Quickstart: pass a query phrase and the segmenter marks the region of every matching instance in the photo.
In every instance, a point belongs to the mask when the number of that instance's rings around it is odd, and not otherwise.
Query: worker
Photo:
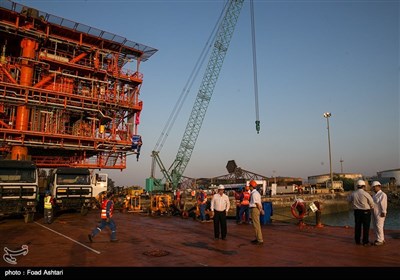
[[[206,222],[206,213],[205,213],[207,205],[207,195],[205,191],[204,192],[204,187],[200,187],[200,191],[198,194],[197,199],[197,203],[199,208],[200,214],[200,221],[202,222]]]
[[[249,221],[249,211],[250,193],[250,188],[249,186],[245,186],[245,190],[243,191],[241,196],[240,199],[240,210],[239,214],[240,220],[239,224],[241,224],[243,223],[242,219],[244,214],[245,216],[245,223],[247,224],[251,223]]]
[[[220,238],[221,233],[221,240],[226,240],[227,232],[227,222],[226,220],[227,214],[230,208],[230,201],[228,196],[224,193],[224,189],[225,189],[223,185],[218,185],[218,193],[214,194],[211,201],[211,210],[213,214],[214,228],[214,239],[216,240]]]
[[[241,218],[239,214],[240,214],[240,206],[241,202],[240,199],[242,195],[243,191],[243,187],[238,188],[240,189],[234,191],[234,195],[236,208],[235,215],[236,219],[236,223],[239,224],[241,222]]]
[[[176,200],[175,204],[178,209],[180,209],[181,199],[181,192],[178,188],[178,190],[176,190]]]
[[[374,202],[372,197],[365,189],[366,186],[365,181],[360,179],[356,184],[358,189],[354,191],[349,195],[348,199],[351,203],[353,208],[355,225],[354,230],[354,238],[357,245],[361,244],[361,240],[363,246],[370,246],[369,237],[370,226],[371,220],[371,210],[373,211],[374,206]]]
[[[249,206],[250,210],[250,213],[255,233],[256,239],[251,241],[252,244],[257,245],[263,245],[263,237],[261,227],[260,218],[260,214],[264,216],[264,211],[262,207],[262,202],[260,193],[257,190],[257,182],[253,180],[252,179],[249,183],[250,190],[251,190]]]
[[[114,206],[114,203],[112,199],[114,195],[110,192],[109,192],[104,200],[103,200],[101,208],[101,221],[99,226],[94,229],[93,229],[92,233],[88,235],[89,241],[93,243],[93,238],[107,226],[111,229],[111,237],[110,241],[113,242],[117,242],[118,240],[116,237],[116,226],[114,220],[112,219]]]
[[[134,153],[136,153],[136,158],[138,162],[140,154],[141,147],[143,143],[142,138],[140,135],[132,135],[132,145],[131,147]]]
[[[46,190],[45,194],[44,203],[44,222],[48,224],[51,224],[53,220],[53,212],[54,200],[51,194],[50,190]]]

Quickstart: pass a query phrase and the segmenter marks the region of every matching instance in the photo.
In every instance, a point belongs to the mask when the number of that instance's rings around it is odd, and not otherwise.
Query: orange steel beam
[[[87,56],[87,53],[84,52],[79,55],[73,58],[68,62],[73,63],[74,63],[82,59]]]
[[[36,88],[40,88],[44,85],[51,80],[52,80],[55,75],[55,73],[52,73],[42,79],[32,87]]]
[[[11,127],[6,123],[1,120],[0,119],[0,124],[6,128],[7,128],[7,129]]]
[[[0,66],[3,72],[10,81],[12,83],[17,84],[17,82],[11,75],[5,67],[0,63]]]
[[[94,168],[111,169],[121,169],[121,170],[126,168],[126,154],[122,154],[116,153],[113,154],[107,153],[100,154],[93,158],[89,159],[85,157],[84,153],[80,153],[82,154],[73,157],[51,156],[32,156],[32,160],[36,163],[37,167],[42,168],[52,168],[61,166]]]

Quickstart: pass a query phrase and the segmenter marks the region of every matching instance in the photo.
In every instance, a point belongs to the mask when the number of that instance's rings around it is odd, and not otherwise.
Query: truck
[[[108,179],[107,174],[95,174],[94,177],[88,168],[79,168],[61,167],[52,171],[50,177],[49,189],[54,200],[56,211],[63,210],[78,210],[82,215],[86,215],[90,209],[92,209],[99,205],[99,202],[97,198],[98,194],[104,191],[107,191],[107,181]]]
[[[107,192],[108,186],[108,174],[104,173],[95,173],[95,174],[91,176],[91,183],[93,191],[93,195],[92,202],[90,207],[92,208],[96,208],[100,209],[101,207],[102,197],[101,193]]]
[[[38,201],[38,193],[39,189],[38,180],[38,170],[34,162],[27,160],[18,160],[0,159],[0,216],[23,215],[26,223],[33,221]]]

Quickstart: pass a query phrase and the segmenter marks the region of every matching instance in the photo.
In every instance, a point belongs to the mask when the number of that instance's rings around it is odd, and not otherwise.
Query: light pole
[[[340,161],[341,165],[341,172],[343,175],[343,163],[344,161],[341,157]]]
[[[330,112],[326,112],[322,115],[326,118],[327,122],[328,138],[329,157],[330,169],[330,173],[331,187],[333,190],[333,180],[332,165],[331,152],[330,135],[329,118],[331,117],[331,113]]]

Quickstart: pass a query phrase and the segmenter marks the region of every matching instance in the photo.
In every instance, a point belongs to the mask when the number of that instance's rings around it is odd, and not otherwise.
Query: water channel
[[[339,213],[322,215],[321,218],[322,224],[326,225],[335,226],[354,226],[354,217],[352,210],[348,212],[341,212]],[[385,229],[396,230],[400,230],[400,207],[396,206],[398,207],[393,207],[389,208],[385,222]]]

